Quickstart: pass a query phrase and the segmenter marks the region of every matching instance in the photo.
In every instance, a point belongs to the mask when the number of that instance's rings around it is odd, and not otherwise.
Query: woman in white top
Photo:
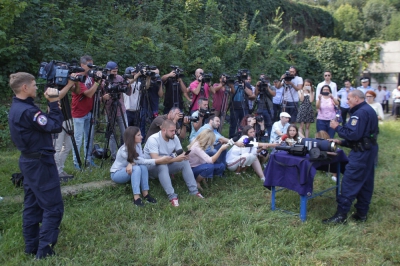
[[[238,174],[244,171],[247,167],[251,165],[256,173],[263,182],[265,179],[260,162],[257,159],[257,148],[261,148],[266,149],[270,147],[275,147],[279,144],[261,143],[256,142],[255,137],[255,131],[253,127],[249,126],[244,126],[242,133],[242,137],[237,142],[245,142],[253,137],[253,141],[249,143],[252,147],[239,147],[235,145],[228,151],[226,159],[228,170],[234,171]]]
[[[189,162],[196,180],[197,185],[198,189],[202,189],[200,183],[201,181],[205,182],[207,178],[213,178],[213,176],[222,176],[225,169],[225,163],[215,163],[223,151],[227,149],[230,146],[227,144],[223,144],[219,149],[213,156],[209,156],[205,151],[208,147],[212,147],[215,141],[216,137],[213,131],[206,129],[196,136],[196,137],[190,145],[187,146],[190,151],[189,156]]]
[[[383,109],[381,103],[377,102],[375,102],[376,94],[374,91],[370,90],[368,90],[365,95],[366,95],[366,100],[369,105],[374,109],[377,115],[378,120],[384,121],[384,116]]]
[[[117,153],[116,158],[110,170],[111,178],[115,183],[124,184],[131,181],[131,184],[134,196],[134,204],[140,207],[144,205],[140,197],[140,188],[141,186],[143,196],[146,201],[152,203],[158,202],[148,194],[149,189],[148,180],[148,170],[146,165],[162,164],[167,162],[170,158],[167,156],[157,159],[144,159],[141,144],[143,138],[139,128],[131,126],[126,129],[123,135],[124,143],[119,149]]]

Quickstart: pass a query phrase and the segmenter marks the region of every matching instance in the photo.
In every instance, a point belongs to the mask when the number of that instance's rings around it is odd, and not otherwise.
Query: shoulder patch
[[[43,115],[39,115],[37,119],[37,123],[42,126],[46,125],[47,123],[47,117]]]
[[[358,120],[360,118],[357,116],[351,116],[350,119],[354,119],[353,118]]]
[[[352,126],[356,126],[358,121],[358,119],[354,118],[351,119],[351,124]]]
[[[36,121],[37,119],[37,118],[41,112],[42,111],[38,111],[34,116],[33,121]]]

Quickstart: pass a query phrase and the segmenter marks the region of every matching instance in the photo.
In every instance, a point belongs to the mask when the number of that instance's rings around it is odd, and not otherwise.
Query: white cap
[[[280,115],[281,118],[282,116],[285,117],[291,118],[291,116],[286,112],[281,112]]]
[[[367,82],[368,82],[368,79],[366,78],[362,79],[361,80],[362,83]]]

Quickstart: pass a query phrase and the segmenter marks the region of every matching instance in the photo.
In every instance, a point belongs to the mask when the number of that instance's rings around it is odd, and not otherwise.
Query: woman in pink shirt
[[[320,93],[316,102],[316,107],[318,111],[317,120],[316,126],[317,132],[322,130],[327,132],[329,134],[330,138],[334,138],[335,133],[334,129],[330,128],[330,121],[336,119],[335,105],[338,106],[339,104],[338,100],[332,95],[331,89],[329,85],[324,85],[321,89]]]
[[[208,129],[205,129],[198,135],[196,137],[188,147],[191,151],[189,155],[189,162],[193,172],[196,179],[198,189],[202,189],[200,183],[201,181],[206,182],[206,178],[213,178],[213,176],[222,176],[225,169],[225,163],[215,163],[223,151],[227,149],[230,146],[227,144],[223,144],[219,150],[213,156],[209,156],[205,151],[205,150],[213,145],[216,139],[214,132]]]

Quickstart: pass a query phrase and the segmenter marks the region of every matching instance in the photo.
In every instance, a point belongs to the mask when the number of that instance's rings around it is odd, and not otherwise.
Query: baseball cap
[[[131,66],[130,66],[126,68],[125,73],[126,74],[131,74],[132,72],[136,72],[136,68]]]
[[[361,80],[362,83],[370,81],[366,78],[364,78],[362,79]]]
[[[281,118],[282,116],[285,117],[291,118],[291,116],[286,112],[281,112],[280,115]]]
[[[117,63],[113,62],[114,61],[110,61],[106,64],[106,68],[107,68],[111,70],[119,68],[118,67]]]

